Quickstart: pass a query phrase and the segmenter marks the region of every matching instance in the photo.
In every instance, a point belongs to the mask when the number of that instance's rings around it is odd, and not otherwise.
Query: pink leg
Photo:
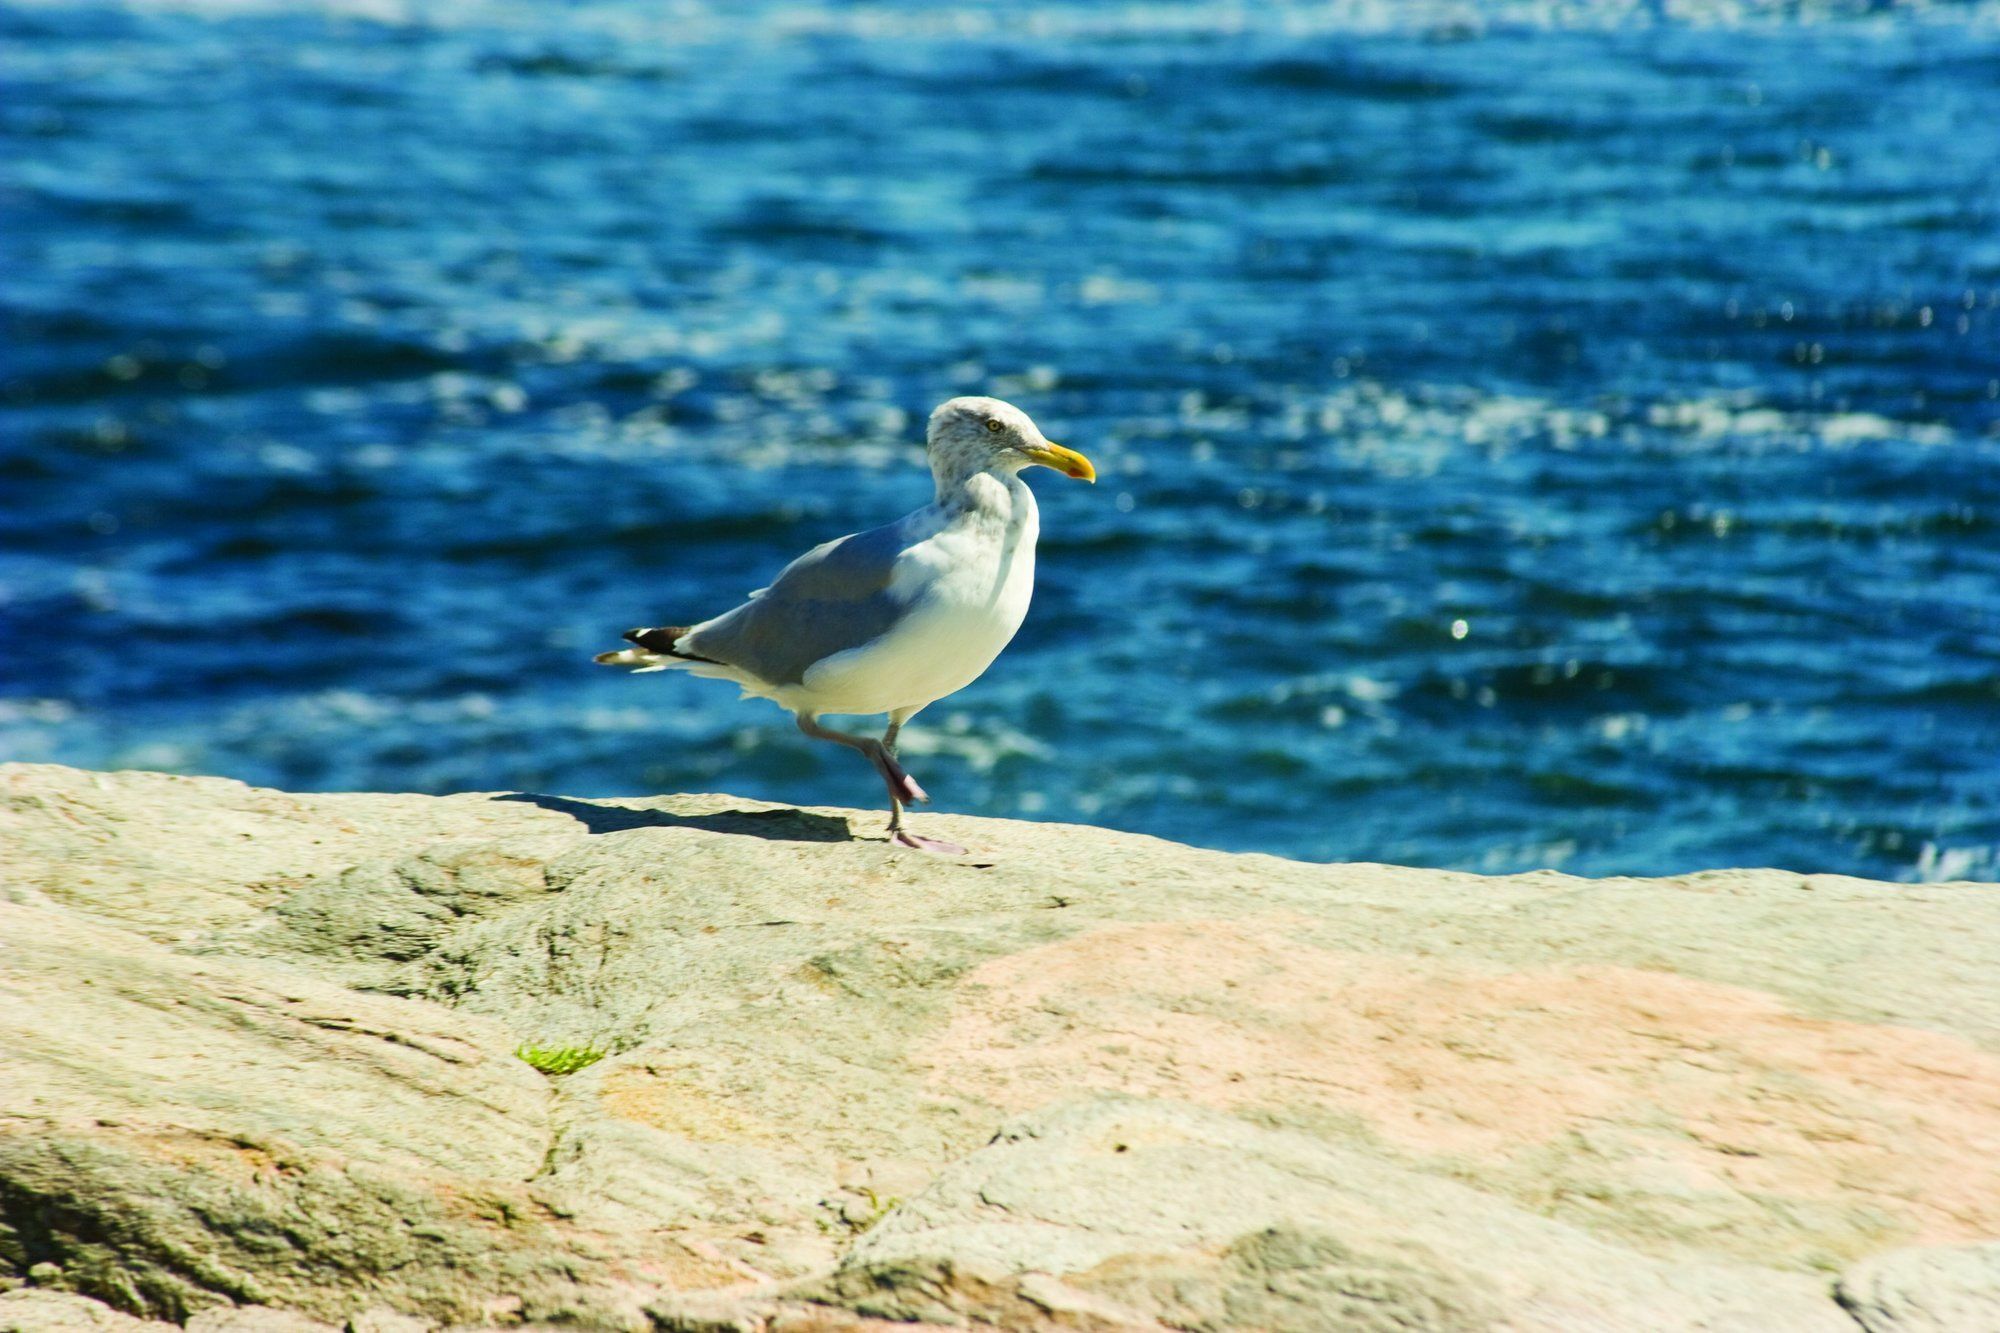
[[[891,804],[891,820],[887,831],[892,842],[915,850],[948,855],[963,855],[968,850],[956,844],[922,837],[903,831],[901,820],[905,803],[928,802],[929,796],[900,765],[894,752],[894,741],[901,724],[893,718],[883,740],[844,733],[822,726],[815,717],[800,713],[797,719],[800,729],[808,735],[841,744],[858,751],[868,758],[884,781]]]
[[[900,765],[893,751],[886,746],[882,746],[870,755],[887,786],[893,802],[929,803],[929,796]]]
[[[912,849],[934,854],[958,856],[967,854],[968,849],[955,843],[927,838],[908,832],[902,828],[903,805],[892,785],[891,792],[891,819],[887,830],[892,842]],[[905,716],[900,714],[891,714],[890,721],[881,742],[881,748],[893,765],[896,761],[895,743]]]

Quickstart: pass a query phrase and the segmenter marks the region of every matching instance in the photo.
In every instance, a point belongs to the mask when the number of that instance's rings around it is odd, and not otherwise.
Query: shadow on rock
[[[593,834],[605,834],[641,828],[686,828],[774,840],[817,842],[843,842],[855,840],[845,819],[788,809],[719,811],[711,814],[681,815],[666,811],[598,804],[550,795],[523,793],[507,793],[494,796],[493,800],[524,803],[573,816]]]

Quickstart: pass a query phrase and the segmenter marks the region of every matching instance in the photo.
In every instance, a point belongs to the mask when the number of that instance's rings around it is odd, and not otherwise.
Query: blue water
[[[783,714],[710,681],[617,675],[589,663],[626,626],[714,614],[810,543],[890,518],[927,498],[918,442],[928,408],[958,391],[1005,395],[1099,464],[1095,489],[1038,472],[1045,527],[1038,598],[1022,635],[986,678],[918,719],[905,758],[945,810],[1096,822],[1220,847],[1497,870],[1658,873],[1749,863],[1910,879],[2000,872],[2000,9],[1703,5],[1001,4],[91,3],[0,6],[0,756],[224,774],[290,788],[525,789],[601,795],[712,788],[783,801],[872,804],[880,787],[855,756],[798,737]]]

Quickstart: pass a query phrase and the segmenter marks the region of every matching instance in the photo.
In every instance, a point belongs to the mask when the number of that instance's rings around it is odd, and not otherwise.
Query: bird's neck
[[[1032,493],[1015,471],[981,470],[958,477],[938,476],[936,504],[947,516],[989,519],[996,519],[1010,527],[1035,515],[1035,504]]]

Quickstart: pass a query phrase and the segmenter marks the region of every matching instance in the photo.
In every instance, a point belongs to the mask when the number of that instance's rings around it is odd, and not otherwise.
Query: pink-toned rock
[[[1478,958],[1388,958],[1303,944],[1296,924],[1196,921],[1106,926],[986,963],[967,976],[963,1004],[922,1056],[933,1084],[1019,1112],[1086,1090],[1164,1097],[1297,1124],[1347,1119],[1406,1162],[1447,1165],[1530,1205],[1611,1224],[1643,1248],[1698,1235],[1701,1247],[1751,1260],[1827,1265],[1870,1253],[1885,1230],[1926,1243],[2000,1234],[2000,1058],[1964,1037],[1914,1026],[1807,1017],[1765,991],[1629,966],[1573,963],[1510,971]],[[1607,1220],[1598,1201],[1612,1191],[1643,1212]]]

